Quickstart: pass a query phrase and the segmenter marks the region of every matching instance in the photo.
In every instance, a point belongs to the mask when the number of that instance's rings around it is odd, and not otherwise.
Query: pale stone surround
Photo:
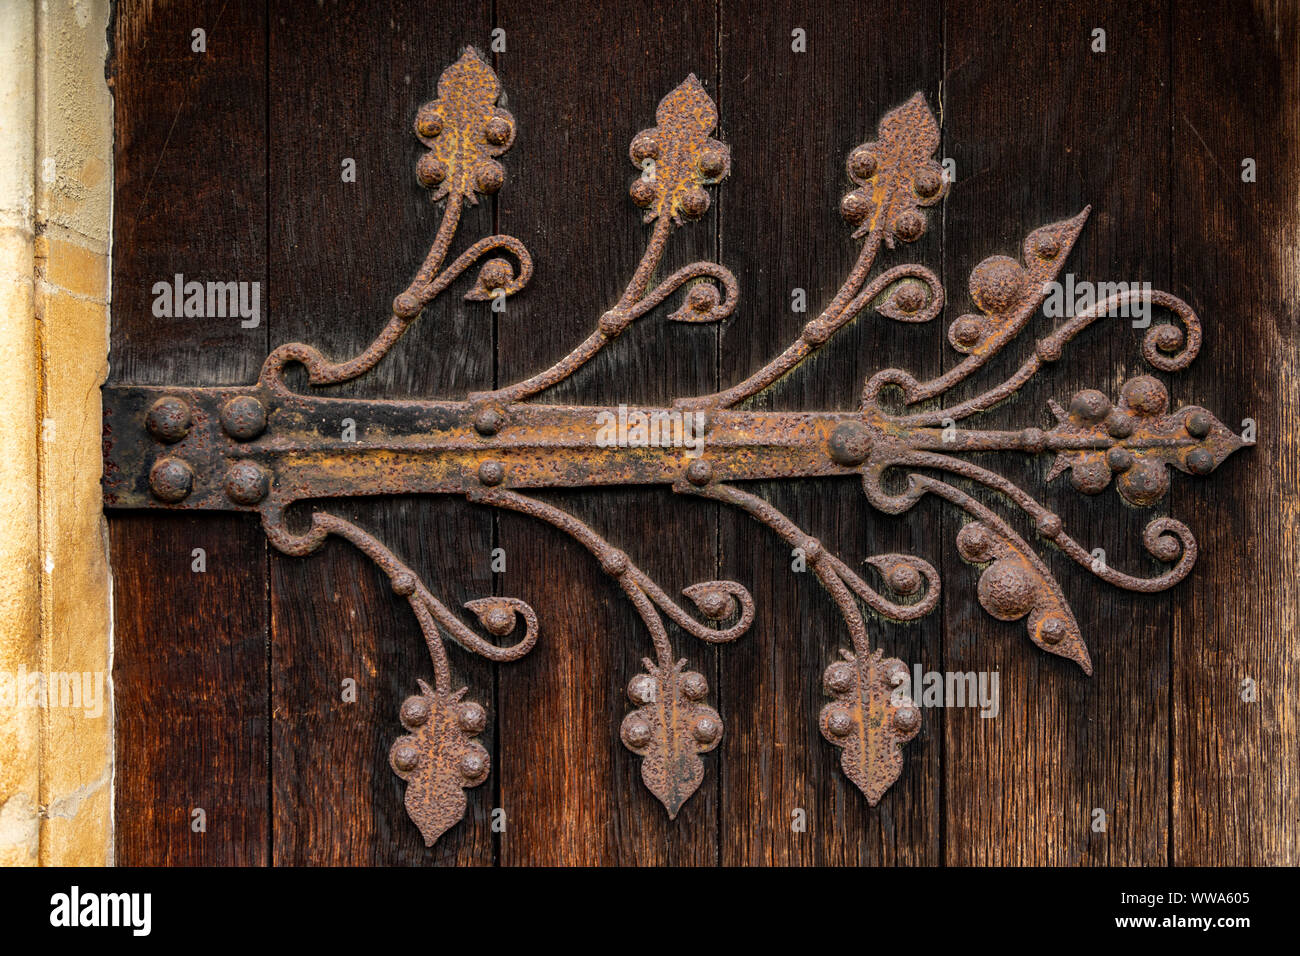
[[[0,380],[5,388],[0,415],[0,865],[102,865],[112,863],[113,712],[111,702],[111,594],[100,483],[100,388],[107,371],[111,237],[113,110],[105,75],[110,0],[3,0],[0,4]],[[99,710],[59,700],[58,673],[103,683]],[[32,683],[19,675],[45,674],[46,706],[25,706]]]

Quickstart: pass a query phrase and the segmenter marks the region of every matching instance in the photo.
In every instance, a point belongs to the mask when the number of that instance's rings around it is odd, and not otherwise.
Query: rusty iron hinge
[[[853,411],[771,412],[740,407],[816,352],[843,326],[870,309],[897,322],[928,322],[944,309],[944,289],[930,268],[900,264],[870,276],[878,253],[920,237],[949,184],[936,159],[940,130],[921,93],[882,117],[876,136],[850,152],[841,213],[863,242],[860,256],[831,302],[779,356],[745,380],[718,393],[680,399],[672,407],[624,409],[628,441],[607,440],[616,409],[536,404],[526,401],[570,376],[632,324],[684,289],[672,321],[717,323],[736,310],[739,285],[726,267],[699,261],[657,280],[656,271],[674,227],[702,216],[731,163],[728,147],[714,138],[716,106],[693,75],[660,102],[654,126],[635,135],[629,153],[638,174],[629,191],[651,231],[645,254],[620,299],[601,315],[591,335],[558,363],[526,380],[454,401],[372,401],[296,393],[284,381],[285,366],[298,362],[317,388],[354,379],[378,363],[431,301],[486,257],[465,298],[484,302],[520,293],[533,273],[528,249],[513,236],[489,235],[446,264],[464,205],[500,189],[505,175],[497,159],[515,140],[515,119],[498,104],[499,80],[472,49],[441,76],[436,99],[419,110],[414,131],[427,150],[416,176],[445,207],[436,240],[410,286],[395,298],[389,322],[362,354],[337,363],[305,343],[282,344],[267,357],[257,384],[231,387],[105,387],[104,392],[104,495],[106,507],[256,511],[273,546],[290,555],[309,555],[331,534],[352,542],[381,569],[417,617],[432,658],[432,679],[399,707],[405,730],[389,751],[390,766],[407,784],[405,806],[429,845],[464,816],[467,789],[485,781],[489,754],[474,738],[486,727],[487,711],[454,686],[443,638],[494,661],[515,661],[533,648],[539,629],[533,608],[515,597],[487,597],[466,605],[485,636],[438,600],[394,553],[352,522],[317,509],[297,527],[285,514],[292,503],[359,495],[452,494],[549,522],[584,545],[627,594],[649,631],[654,654],[627,685],[633,708],[622,721],[621,741],[641,759],[643,782],[674,816],[703,780],[702,755],[721,742],[723,719],[707,702],[708,681],[674,653],[664,619],[709,644],[735,640],[754,620],[754,600],[738,582],[708,581],[684,588],[691,613],[585,522],[528,493],[535,489],[655,483],[745,510],[802,553],[848,623],[849,647],[825,669],[820,731],[840,753],[841,768],[874,806],[901,772],[902,748],[921,728],[919,707],[901,692],[908,668],[870,645],[864,607],[896,620],[915,620],[937,606],[940,575],[921,558],[896,553],[870,557],[878,588],[738,481],[857,476],[875,509],[899,515],[930,494],[952,503],[968,517],[955,540],[962,559],[979,567],[980,604],[998,620],[1024,620],[1030,642],[1091,672],[1089,652],[1061,589],[1041,559],[1004,519],[961,487],[965,480],[995,490],[1030,516],[1040,537],[1108,583],[1139,592],[1167,590],[1189,574],[1198,550],[1190,529],[1171,517],[1152,519],[1142,537],[1148,553],[1170,567],[1154,577],[1131,576],[1097,561],[1052,511],[1005,478],[961,456],[972,452],[1053,453],[1049,480],[1068,470],[1075,489],[1095,495],[1112,481],[1129,504],[1150,507],[1168,491],[1170,469],[1205,476],[1245,442],[1202,407],[1171,407],[1165,384],[1148,374],[1127,380],[1116,398],[1088,389],[1051,408],[1054,425],[1010,430],[960,430],[955,423],[995,406],[1051,362],[1089,325],[1129,306],[1160,307],[1178,320],[1149,327],[1141,351],[1150,367],[1168,373],[1187,367],[1202,343],[1199,319],[1180,298],[1146,288],[1112,294],[1044,333],[1012,377],[964,401],[943,399],[1028,326],[1080,234],[1089,210],[1030,232],[1020,259],[993,255],[974,268],[969,283],[978,312],[956,318],[947,334],[961,361],[929,381],[892,367],[870,376]],[[701,442],[652,443],[636,430],[655,423],[700,430]],[[353,440],[340,438],[346,418],[358,424]],[[889,469],[903,470],[905,485],[884,481]]]

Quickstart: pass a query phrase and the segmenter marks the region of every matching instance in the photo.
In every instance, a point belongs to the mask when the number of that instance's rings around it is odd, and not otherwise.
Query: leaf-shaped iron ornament
[[[826,693],[836,699],[824,707],[820,716],[820,726],[823,736],[841,751],[841,768],[874,807],[900,774],[902,765],[902,745],[917,735],[921,725],[920,712],[911,698],[898,692],[908,679],[907,666],[897,659],[883,659],[883,653],[877,649],[869,658],[858,658],[848,651],[841,651],[844,660],[829,665],[823,677]]]
[[[621,727],[621,737],[627,747],[642,758],[642,777],[647,787],[663,803],[671,818],[675,818],[682,805],[698,788],[704,777],[704,766],[697,754],[712,751],[720,742],[723,728],[721,718],[716,710],[700,702],[707,696],[708,685],[703,673],[685,670],[686,660],[682,659],[666,667],[645,658],[646,672],[633,678],[628,687],[628,697],[639,707],[626,716]]]
[[[463,817],[467,804],[464,788],[481,785],[487,778],[490,764],[488,752],[471,738],[486,728],[487,714],[480,704],[463,701],[465,687],[451,694],[433,691],[424,681],[418,681],[422,693],[408,698],[400,708],[401,721],[412,733],[398,739],[390,749],[390,763],[395,773],[407,782],[405,805],[429,846]]]
[[[415,122],[416,135],[430,151],[417,162],[417,176],[422,184],[433,190],[432,199],[437,200],[451,195],[477,204],[476,193],[495,194],[504,182],[504,169],[495,159],[509,148],[515,137],[515,123],[510,113],[497,105],[501,86],[494,72],[470,49],[461,58],[444,72],[438,83],[438,98],[420,109]]]
[[[219,388],[114,386],[105,388],[105,502],[108,507],[239,510],[259,513],[271,543],[286,555],[310,555],[332,535],[351,542],[375,563],[414,612],[430,652],[434,680],[400,707],[405,734],[391,746],[390,765],[406,783],[406,809],[430,845],[464,816],[466,792],[489,774],[488,753],[476,740],[490,714],[453,687],[445,639],[493,661],[516,661],[538,640],[537,616],[525,601],[496,595],[467,603],[475,628],[441,603],[391,551],[348,519],[312,509],[305,530],[290,530],[285,510],[297,502],[370,494],[451,494],[548,522],[585,546],[631,601],[648,630],[653,653],[627,687],[633,704],[620,733],[650,791],[675,818],[705,777],[704,755],[722,742],[723,720],[708,702],[708,681],[674,652],[667,623],[709,644],[736,640],[754,621],[754,599],[738,582],[709,580],[683,588],[697,618],[591,527],[530,491],[603,485],[658,484],[744,510],[801,553],[844,617],[851,646],[825,670],[820,732],[839,752],[845,776],[875,805],[903,770],[902,747],[922,729],[922,713],[905,692],[907,666],[871,645],[865,609],[897,621],[916,620],[937,606],[941,579],[932,564],[916,556],[889,553],[867,559],[876,587],[740,481],[841,477],[860,481],[871,507],[899,515],[930,494],[966,513],[955,547],[978,572],[979,604],[1000,621],[1023,621],[1032,644],[1092,672],[1088,647],[1062,590],[1032,545],[966,489],[981,485],[1026,514],[1038,537],[1110,584],[1137,591],[1161,591],[1186,578],[1198,554],[1192,531],[1173,517],[1156,517],[1145,528],[1142,544],[1164,572],[1142,578],[1110,567],[1067,533],[1059,516],[1009,480],[964,456],[973,453],[1054,454],[1049,479],[1069,471],[1072,486],[1091,495],[1114,481],[1126,502],[1142,508],[1164,498],[1172,471],[1205,476],[1247,442],[1198,406],[1173,407],[1166,385],[1148,374],[1129,379],[1115,400],[1087,389],[1049,408],[1055,423],[1000,430],[959,427],[1013,394],[1097,320],[1131,306],[1160,309],[1176,321],[1151,324],[1142,343],[1142,357],[1156,372],[1177,372],[1193,360],[1201,345],[1200,321],[1186,302],[1160,291],[1121,291],[1042,329],[1012,377],[961,401],[944,397],[1018,337],[1034,318],[1086,223],[1089,210],[1030,231],[1017,257],[993,254],[970,271],[970,308],[949,324],[946,337],[959,359],[930,381],[892,367],[868,377],[856,409],[778,413],[740,406],[795,369],[846,324],[868,311],[899,322],[928,322],[944,311],[945,291],[929,267],[903,262],[871,276],[879,252],[918,239],[948,186],[938,161],[939,127],[921,93],[883,116],[874,139],[852,150],[846,163],[851,186],[839,209],[863,248],[833,299],[776,359],[722,392],[679,399],[672,408],[562,406],[527,401],[576,372],[634,322],[685,289],[669,320],[716,323],[736,313],[740,287],[725,266],[700,260],[654,281],[672,230],[708,211],[709,193],[730,171],[729,149],[714,137],[718,110],[694,75],[659,103],[655,126],[634,136],[629,154],[638,174],[629,191],[651,229],[644,255],[619,299],[600,313],[590,335],[559,361],[528,379],[453,401],[374,401],[294,392],[283,379],[288,363],[305,365],[313,388],[355,379],[384,357],[428,303],[482,261],[465,299],[494,301],[524,291],[533,273],[528,250],[511,235],[486,236],[447,263],[463,206],[502,187],[500,157],[515,139],[515,120],[500,104],[498,78],[476,53],[468,49],[438,83],[438,97],[416,115],[416,134],[427,150],[416,176],[444,206],[437,237],[410,285],[394,299],[388,323],[364,352],[338,363],[300,342],[275,348],[255,385]],[[609,440],[609,428],[632,421],[700,425],[704,442]],[[367,422],[355,442],[337,440],[333,422]]]
[[[879,123],[877,140],[859,145],[849,155],[847,165],[848,176],[858,187],[844,196],[840,207],[846,220],[855,225],[854,239],[878,233],[892,249],[896,240],[915,241],[924,233],[927,224],[921,208],[935,205],[943,198],[947,183],[941,165],[932,158],[940,143],[940,130],[922,94],[917,93],[903,105],[887,113]]]
[[[686,81],[662,100],[656,112],[657,126],[640,132],[631,142],[628,155],[642,174],[631,187],[630,194],[636,204],[645,208],[644,220],[648,223],[658,217],[668,217],[677,225],[684,219],[696,220],[705,214],[710,204],[709,196],[703,186],[719,183],[730,171],[730,152],[723,143],[710,137],[718,119],[716,107],[695,75],[691,74]]]
[[[1098,390],[1082,390],[1071,399],[1068,411],[1053,402],[1050,407],[1058,423],[1048,434],[1062,448],[1047,475],[1049,481],[1068,468],[1073,486],[1088,495],[1104,491],[1114,475],[1119,494],[1132,505],[1149,506],[1161,500],[1170,489],[1169,467],[1192,475],[1207,475],[1245,442],[1204,409],[1188,405],[1169,415],[1169,391],[1157,378],[1143,375],[1125,382],[1117,406]]]

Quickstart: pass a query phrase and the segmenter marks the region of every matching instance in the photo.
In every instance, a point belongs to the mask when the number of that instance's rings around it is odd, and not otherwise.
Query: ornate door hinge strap
[[[714,322],[732,315],[739,299],[735,277],[718,263],[697,262],[655,279],[672,229],[706,213],[709,192],[731,169],[728,147],[712,137],[716,107],[693,75],[659,103],[656,125],[633,138],[629,155],[638,174],[629,191],[652,229],[644,256],[618,302],[599,316],[593,333],[556,364],[524,381],[454,401],[371,401],[297,394],[283,380],[286,364],[302,363],[314,387],[350,380],[376,365],[430,301],[491,252],[511,256],[487,258],[464,297],[484,301],[517,294],[533,271],[527,249],[513,236],[487,236],[446,264],[463,205],[503,185],[498,157],[514,142],[514,118],[498,105],[498,78],[471,49],[440,78],[437,98],[419,110],[414,129],[428,150],[417,165],[418,179],[446,204],[435,242],[411,285],[394,299],[389,323],[363,353],[338,363],[300,342],[275,348],[255,385],[211,388],[113,386],[104,389],[104,498],[108,507],[256,511],[273,546],[290,555],[310,555],[330,534],[346,539],[370,557],[411,605],[429,648],[434,676],[399,708],[407,732],[390,749],[391,767],[407,782],[406,807],[429,845],[464,815],[466,789],[487,779],[489,754],[473,738],[486,726],[487,712],[453,686],[443,638],[496,662],[519,659],[538,639],[537,617],[523,600],[497,596],[468,603],[478,630],[439,601],[394,553],[352,523],[319,509],[296,531],[285,520],[292,503],[360,495],[448,494],[532,516],[571,534],[623,588],[649,631],[653,653],[627,686],[633,706],[620,729],[648,787],[674,816],[703,780],[702,754],[719,745],[723,726],[704,677],[673,650],[664,618],[700,640],[726,643],[744,634],[755,616],[751,594],[734,581],[708,581],[684,589],[694,614],[671,597],[624,554],[576,517],[525,493],[531,489],[646,484],[735,505],[800,549],[848,624],[849,646],[825,669],[820,731],[840,752],[843,771],[874,805],[901,773],[901,747],[921,729],[920,709],[903,694],[908,668],[871,646],[863,607],[904,622],[927,614],[939,601],[939,573],[923,559],[893,553],[870,558],[875,587],[763,499],[734,484],[755,479],[859,477],[874,508],[897,515],[932,493],[967,514],[955,543],[963,560],[981,568],[977,588],[980,604],[999,620],[1024,620],[1030,642],[1091,672],[1090,654],[1062,591],[1034,549],[1000,516],[961,487],[970,481],[994,490],[1030,516],[1038,535],[1106,582],[1141,592],[1166,589],[1188,575],[1196,556],[1196,540],[1183,522],[1158,516],[1144,530],[1144,547],[1168,569],[1152,577],[1135,577],[1098,562],[1053,512],[1010,481],[962,456],[972,452],[1053,453],[1049,480],[1068,470],[1076,489],[1095,495],[1113,480],[1126,502],[1147,507],[1165,496],[1171,469],[1204,476],[1245,442],[1203,408],[1172,408],[1164,384],[1147,374],[1127,381],[1115,398],[1087,389],[1050,408],[1055,424],[1007,430],[959,429],[957,424],[1009,397],[1092,323],[1125,307],[1162,308],[1177,321],[1149,328],[1141,351],[1153,369],[1172,373],[1192,362],[1202,341],[1198,317],[1177,297],[1150,289],[1117,292],[1044,332],[1013,376],[963,402],[943,399],[1029,325],[1080,233],[1089,212],[1038,228],[1025,237],[1021,259],[992,255],[970,273],[976,311],[952,321],[947,336],[961,361],[928,382],[896,368],[869,377],[853,411],[769,412],[736,407],[790,372],[846,324],[868,309],[899,322],[927,322],[942,312],[945,297],[937,276],[921,264],[899,264],[870,277],[878,252],[919,238],[948,185],[936,159],[939,129],[921,94],[883,116],[876,137],[851,151],[846,169],[853,184],[839,208],[863,243],[860,255],[834,298],[785,351],[741,383],[715,394],[678,399],[673,407],[623,409],[628,441],[608,440],[617,409],[523,403],[571,375],[632,323],[684,288],[673,321]],[[654,442],[645,428],[699,424],[701,441]],[[906,484],[886,490],[885,472],[902,469]]]

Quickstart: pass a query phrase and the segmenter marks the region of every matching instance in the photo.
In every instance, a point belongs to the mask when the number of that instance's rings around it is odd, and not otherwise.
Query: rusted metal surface
[[[1137,591],[1163,591],[1188,575],[1198,552],[1190,528],[1173,518],[1157,517],[1144,530],[1144,547],[1169,569],[1145,579],[1099,564],[1053,512],[1011,481],[961,456],[978,451],[1056,455],[1048,480],[1069,471],[1074,488],[1095,495],[1114,482],[1125,502],[1145,508],[1166,495],[1171,470],[1205,476],[1245,442],[1203,408],[1171,406],[1164,384],[1145,374],[1125,383],[1116,400],[1088,389],[1051,408],[1054,426],[982,431],[957,425],[1012,395],[1094,322],[1134,303],[1159,307],[1178,322],[1151,325],[1143,344],[1143,357],[1156,371],[1175,372],[1193,360],[1201,344],[1200,322],[1187,304],[1165,292],[1120,292],[1048,330],[1013,376],[964,401],[945,403],[945,397],[1029,325],[1084,226],[1089,210],[1030,232],[1021,259],[992,255],[972,271],[970,291],[980,311],[955,319],[947,338],[963,359],[930,382],[887,368],[866,380],[860,406],[852,411],[770,412],[737,407],[793,370],[847,323],[868,310],[902,322],[929,322],[942,312],[945,294],[934,272],[918,264],[898,264],[870,278],[879,251],[918,239],[948,186],[935,159],[939,128],[920,93],[882,118],[876,137],[851,151],[846,169],[853,185],[839,207],[864,248],[833,300],[778,357],[735,387],[661,408],[558,406],[524,402],[573,374],[631,324],[684,288],[674,321],[713,322],[732,316],[740,295],[732,273],[716,263],[694,262],[651,285],[673,229],[707,212],[710,188],[730,172],[730,151],[713,137],[717,108],[693,75],[662,100],[653,127],[635,135],[629,155],[638,173],[629,194],[652,228],[646,251],[620,299],[598,317],[593,333],[556,364],[524,381],[455,401],[368,401],[293,392],[282,377],[288,363],[303,364],[314,387],[348,381],[374,367],[430,301],[491,252],[510,254],[486,260],[464,298],[483,302],[521,292],[533,273],[528,251],[514,236],[488,236],[445,265],[463,205],[500,188],[505,175],[497,159],[514,141],[515,119],[499,105],[498,78],[470,49],[440,79],[437,99],[419,110],[415,132],[427,149],[416,175],[445,206],[435,242],[411,285],[395,298],[388,324],[362,354],[337,363],[301,342],[275,348],[254,385],[217,388],[115,386],[104,389],[104,492],[107,507],[256,511],[274,547],[290,555],[310,555],[331,535],[346,539],[369,557],[411,605],[430,651],[434,680],[400,706],[405,735],[391,747],[390,765],[407,782],[406,807],[429,845],[464,815],[466,794],[489,774],[489,755],[473,738],[486,727],[487,712],[453,685],[444,638],[494,661],[516,660],[535,646],[538,618],[523,600],[493,596],[466,605],[486,637],[431,595],[417,574],[366,531],[312,504],[295,531],[285,513],[296,503],[356,495],[451,494],[546,521],[577,539],[623,588],[647,627],[654,654],[630,680],[621,740],[641,761],[642,779],[674,817],[706,772],[700,757],[721,742],[723,719],[708,703],[708,681],[673,651],[665,619],[696,638],[715,644],[741,637],[755,618],[751,594],[735,581],[707,581],[683,589],[695,613],[675,601],[622,552],[577,518],[524,492],[552,488],[655,483],[745,510],[802,553],[846,619],[850,645],[825,670],[820,732],[840,751],[843,771],[874,805],[900,774],[903,746],[921,729],[921,710],[902,693],[908,668],[871,646],[863,606],[895,620],[914,620],[935,608],[941,586],[936,568],[918,557],[890,553],[868,559],[879,582],[875,587],[767,502],[734,484],[757,479],[856,477],[876,510],[897,515],[932,493],[968,515],[955,543],[962,559],[980,568],[977,598],[990,615],[1024,621],[1031,642],[1092,672],[1087,645],[1060,588],[1031,545],[961,486],[984,485],[1027,513],[1040,537],[1110,584]],[[901,492],[885,490],[890,469],[905,473]]]

